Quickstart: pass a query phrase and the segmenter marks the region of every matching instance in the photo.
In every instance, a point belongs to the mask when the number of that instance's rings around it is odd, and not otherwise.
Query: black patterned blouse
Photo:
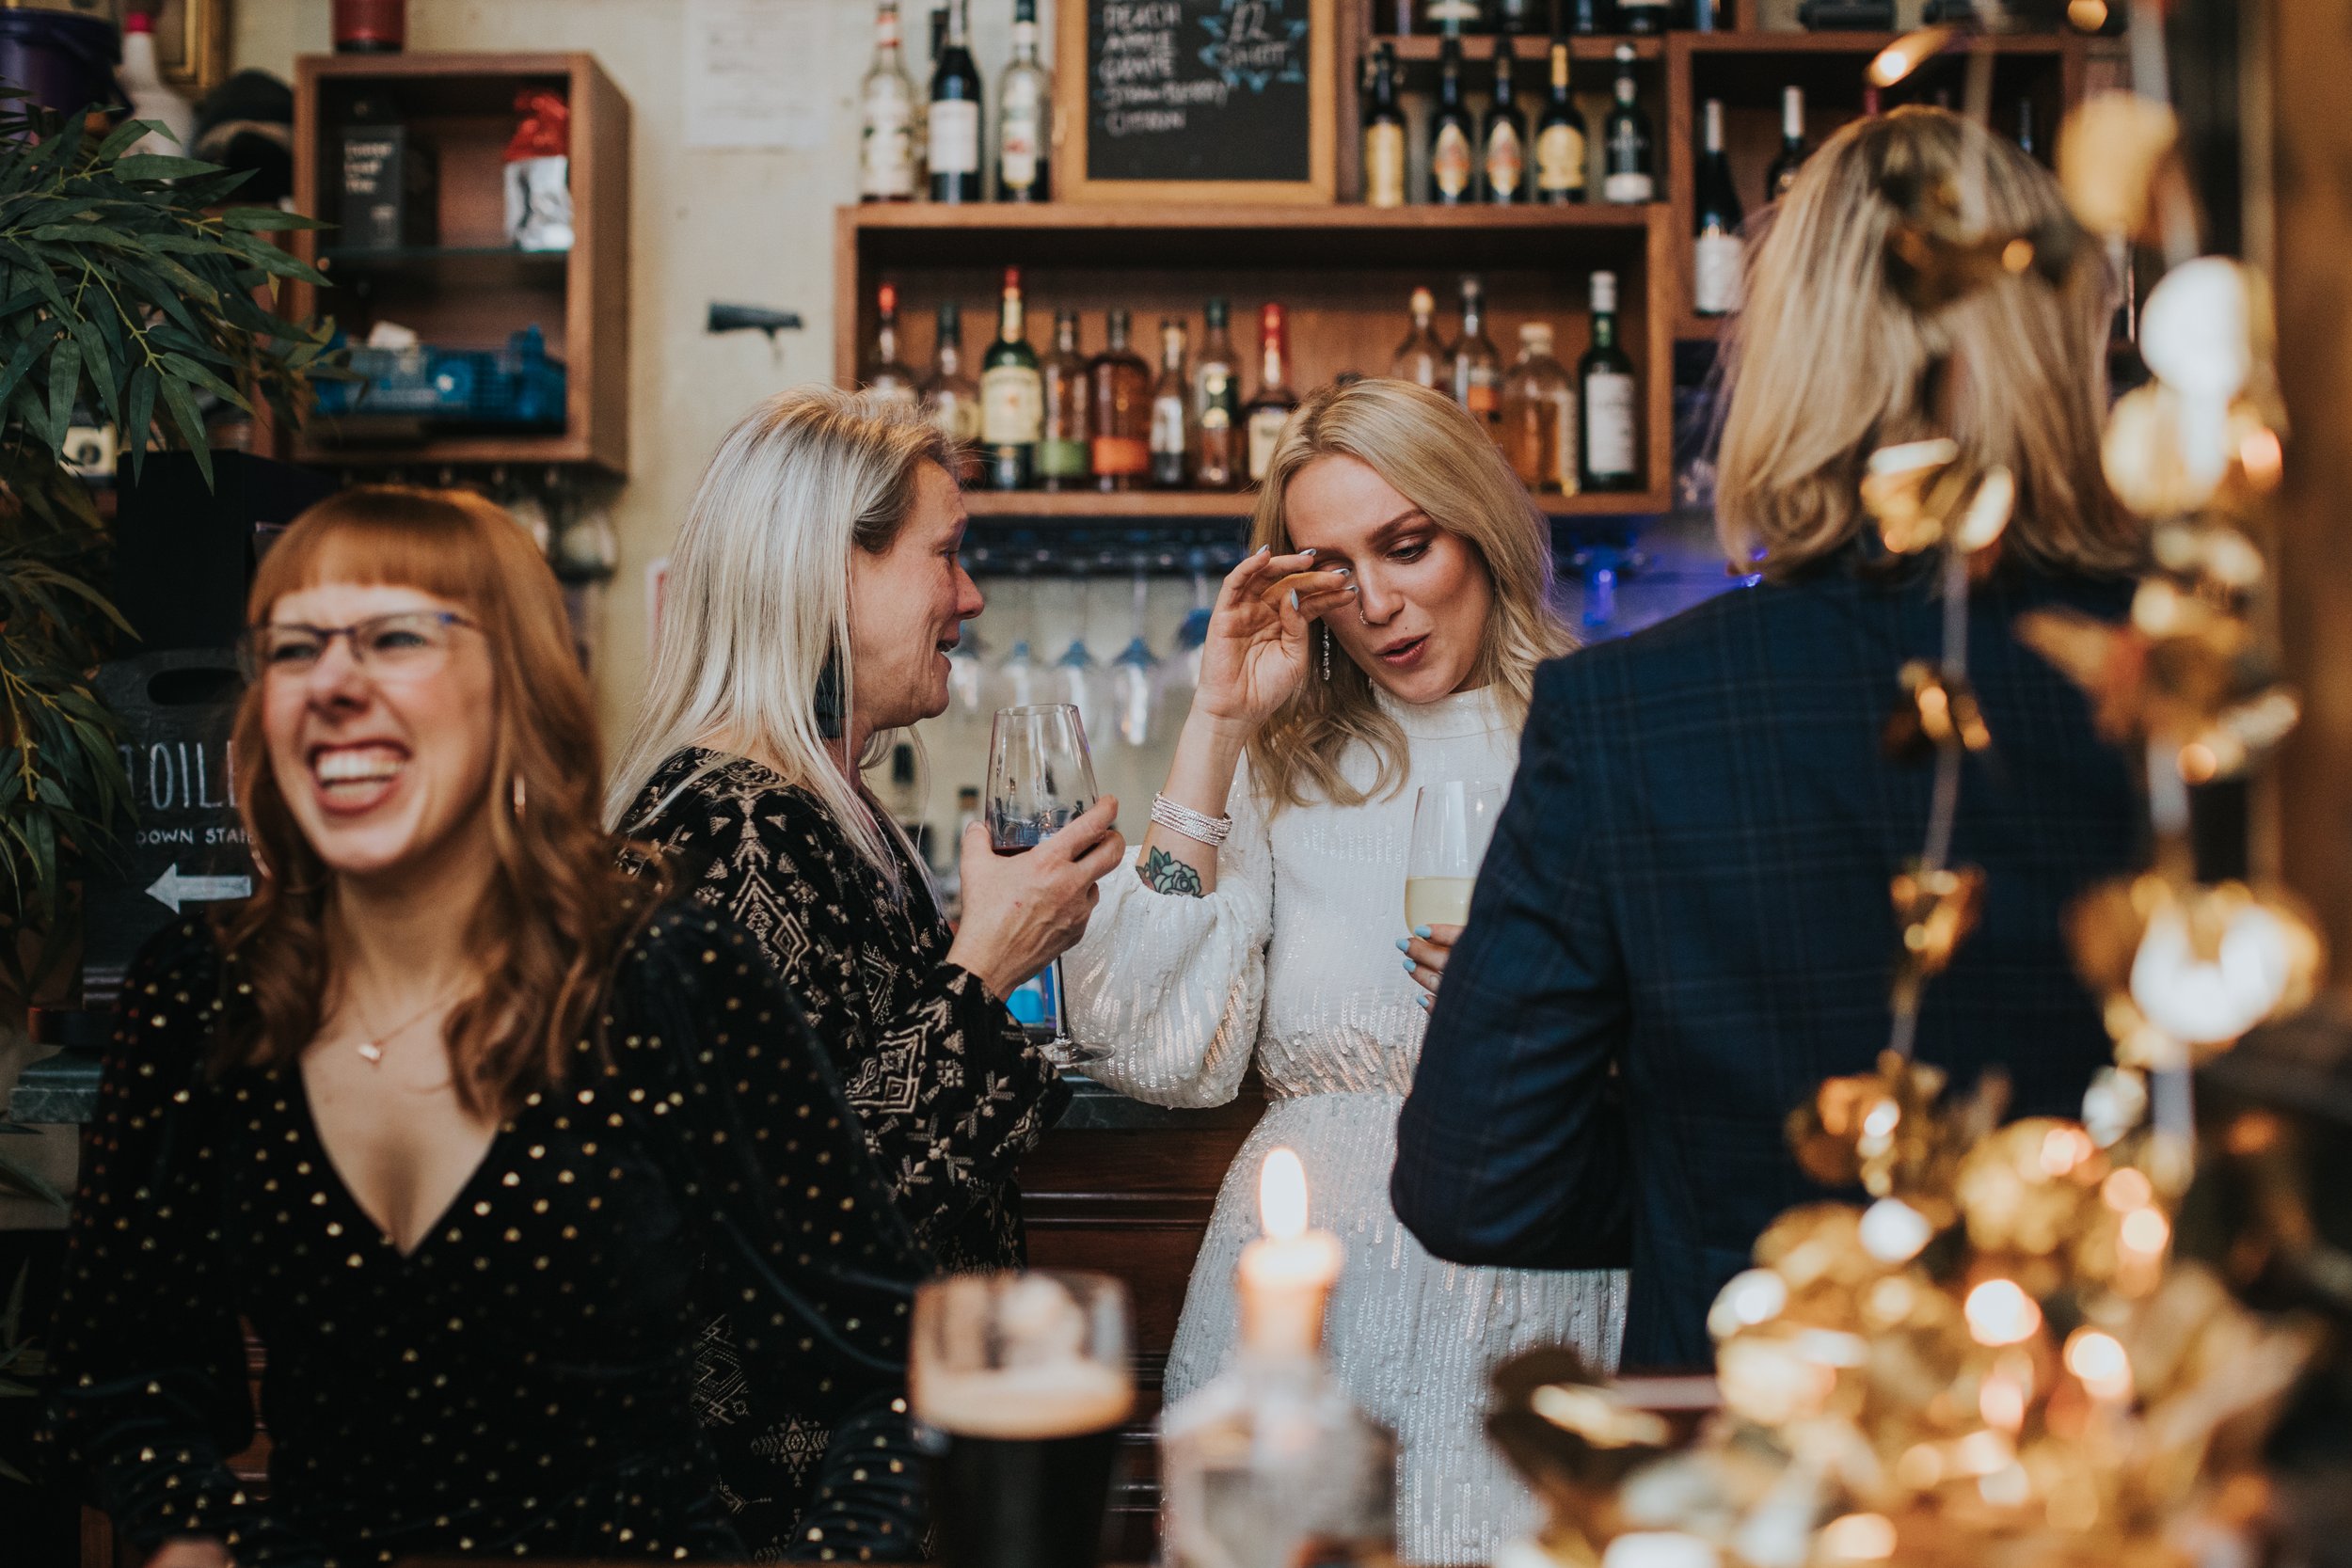
[[[201,926],[186,921],[151,942],[127,980],[75,1214],[56,1343],[61,1384],[47,1423],[56,1456],[142,1553],[174,1533],[223,1536],[241,1567],[341,1568],[415,1555],[730,1558],[742,1555],[690,1395],[709,1302],[728,1303],[742,1371],[765,1396],[816,1413],[834,1438],[780,1506],[800,1516],[794,1556],[906,1558],[922,1531],[903,1397],[904,1334],[912,1287],[929,1269],[861,1143],[830,1069],[755,944],[707,911],[669,908],[626,948],[606,1002],[600,1048],[582,1042],[574,1073],[501,1125],[477,1170],[413,1252],[403,1255],[359,1209],[322,1148],[298,1069],[199,1071],[213,1027],[243,988]],[[224,1465],[253,1432],[239,1319],[249,1321],[268,1354],[260,1411],[273,1444],[266,1500],[245,1494]]]

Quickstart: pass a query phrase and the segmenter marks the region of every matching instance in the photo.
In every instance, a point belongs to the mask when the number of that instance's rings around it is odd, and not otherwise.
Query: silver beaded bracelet
[[[1211,847],[1220,847],[1232,832],[1232,821],[1231,816],[1213,817],[1173,801],[1159,794],[1154,800],[1150,816],[1152,822]]]

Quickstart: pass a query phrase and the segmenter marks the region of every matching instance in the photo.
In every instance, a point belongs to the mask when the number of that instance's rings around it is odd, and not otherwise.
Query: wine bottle
[[[1383,41],[1374,55],[1372,101],[1365,118],[1362,161],[1365,202],[1374,207],[1401,207],[1406,203],[1406,123],[1397,101],[1395,51],[1393,45]]]
[[[1090,485],[1091,402],[1088,362],[1080,349],[1078,313],[1065,309],[1056,313],[1054,348],[1041,366],[1041,422],[1038,466],[1043,487],[1049,491],[1079,490]]]
[[[1018,269],[1007,269],[1001,299],[999,334],[983,357],[981,381],[982,441],[987,450],[989,487],[998,490],[1026,489],[1034,483],[1036,455],[1042,425],[1042,384],[1038,357],[1026,340],[1023,298]]]
[[[1788,86],[1784,88],[1782,105],[1782,138],[1780,150],[1767,172],[1765,182],[1765,200],[1768,204],[1783,198],[1794,183],[1807,154],[1804,143],[1804,101],[1802,87]]]
[[[1499,353],[1484,330],[1483,283],[1475,277],[1465,277],[1460,283],[1462,324],[1460,336],[1448,351],[1449,389],[1456,402],[1491,436],[1500,436],[1502,367]]]
[[[977,445],[981,433],[981,410],[978,388],[963,369],[960,306],[954,299],[942,300],[936,309],[936,332],[931,372],[921,391],[922,408],[953,447],[959,482],[968,485],[978,477]]]
[[[1499,205],[1523,204],[1529,199],[1526,118],[1516,108],[1513,75],[1516,62],[1510,34],[1499,34],[1494,40],[1495,87],[1482,133],[1482,182],[1486,203]]]
[[[1569,11],[1568,31],[1580,36],[1591,36],[1602,32],[1602,16],[1606,0],[1567,0]]]
[[[1633,70],[1635,53],[1631,45],[1620,44],[1614,52],[1616,67],[1613,103],[1604,125],[1602,198],[1613,204],[1643,204],[1655,198],[1653,141],[1648,120],[1638,105]]]
[[[1537,0],[1493,0],[1494,30],[1500,35],[1529,35],[1540,31],[1545,24],[1545,11]]]
[[[1641,36],[1661,34],[1671,26],[1673,7],[1672,0],[1616,0],[1619,30]]]
[[[1249,481],[1255,483],[1263,481],[1290,414],[1296,408],[1298,398],[1289,386],[1289,358],[1286,321],[1282,306],[1270,302],[1263,308],[1261,327],[1262,361],[1260,388],[1245,409]]]
[[[859,379],[863,388],[880,399],[909,407],[916,406],[919,399],[914,372],[901,358],[897,319],[898,291],[894,282],[882,281],[877,291],[877,325],[872,356],[861,371]]]
[[[928,161],[930,199],[943,202],[977,202],[983,198],[980,149],[982,83],[968,46],[968,0],[953,0],[947,10],[946,33],[931,77],[927,122]]]
[[[1015,0],[1011,59],[999,85],[997,197],[1003,201],[1044,201],[1050,199],[1050,131],[1053,99],[1050,72],[1039,62],[1039,35],[1035,0]]]
[[[1535,133],[1535,196],[1549,205],[1584,202],[1587,192],[1587,143],[1585,123],[1571,96],[1569,85],[1570,49],[1565,40],[1555,38],[1550,46],[1549,92]]]
[[[1099,491],[1110,492],[1138,488],[1150,472],[1151,376],[1146,363],[1130,349],[1131,312],[1122,309],[1107,312],[1107,348],[1090,363],[1091,424],[1090,463]]]
[[[1183,489],[1187,482],[1190,466],[1191,424],[1189,414],[1190,392],[1186,372],[1187,336],[1184,322],[1165,319],[1160,325],[1162,342],[1162,369],[1152,394],[1150,429],[1150,479],[1154,488]]]
[[[1462,51],[1458,33],[1449,30],[1441,43],[1439,100],[1432,119],[1430,148],[1431,202],[1456,206],[1475,199],[1473,141],[1476,127],[1463,101]]]
[[[1206,302],[1203,346],[1194,372],[1194,417],[1196,447],[1193,476],[1195,484],[1203,489],[1230,489],[1238,486],[1245,471],[1245,458],[1240,447],[1242,429],[1237,354],[1230,335],[1228,300],[1215,295]]]
[[[1617,342],[1616,277],[1613,272],[1596,272],[1591,278],[1591,344],[1578,365],[1578,396],[1581,418],[1579,459],[1581,488],[1590,491],[1625,491],[1638,486],[1637,391],[1632,363]]]
[[[1428,288],[1415,288],[1410,297],[1411,330],[1392,356],[1391,376],[1434,388],[1448,384],[1449,370],[1446,347],[1433,331],[1434,295]]]
[[[1725,316],[1739,308],[1742,279],[1743,249],[1740,230],[1743,215],[1724,147],[1724,111],[1721,100],[1708,99],[1704,103],[1702,150],[1694,171],[1694,256],[1692,276],[1694,309],[1702,316]]]
[[[899,13],[897,0],[881,0],[877,8],[875,57],[864,80],[861,101],[860,199],[868,202],[911,200],[914,194],[914,89],[903,67]]]

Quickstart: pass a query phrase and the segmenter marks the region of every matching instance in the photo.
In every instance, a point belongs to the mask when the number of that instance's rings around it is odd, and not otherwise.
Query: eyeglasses
[[[240,650],[248,680],[275,674],[300,676],[314,669],[336,638],[349,638],[354,660],[362,671],[373,675],[406,675],[427,673],[444,663],[457,627],[472,627],[476,624],[453,611],[420,610],[389,613],[339,627],[271,623],[248,628]]]

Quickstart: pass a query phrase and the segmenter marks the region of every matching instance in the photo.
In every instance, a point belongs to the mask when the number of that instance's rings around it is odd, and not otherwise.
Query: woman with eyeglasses
[[[908,1557],[921,1535],[901,1395],[905,1312],[928,1261],[897,1214],[823,1053],[755,944],[722,919],[627,876],[598,818],[599,756],[558,587],[524,532],[492,504],[460,494],[364,487],[312,507],[264,559],[251,595],[250,677],[230,746],[258,878],[251,899],[160,932],[127,977],[71,1239],[49,1439],[148,1568],[380,1563],[408,1557],[735,1558],[743,1555],[689,1396],[707,1303],[728,1305],[741,1378],[821,1411],[834,1436],[798,1497],[794,1556]],[[241,1318],[267,1350],[260,1403],[272,1446],[266,1499],[244,1492],[225,1465],[253,1435]]]

